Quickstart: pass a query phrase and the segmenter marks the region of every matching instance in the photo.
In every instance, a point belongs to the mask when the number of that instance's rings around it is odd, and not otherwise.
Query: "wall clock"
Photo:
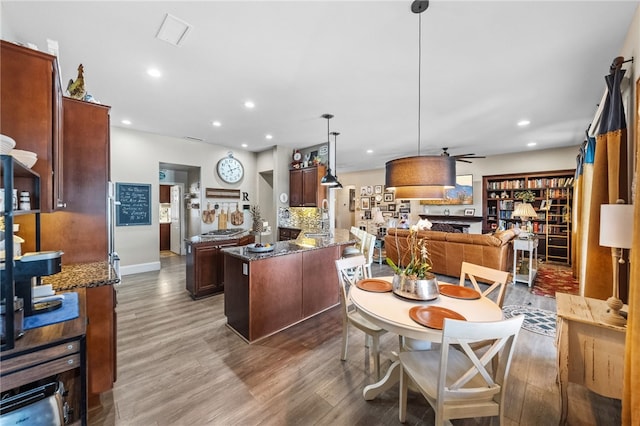
[[[243,178],[244,174],[244,169],[242,164],[239,160],[235,158],[231,152],[229,152],[228,156],[219,160],[217,164],[216,169],[218,175],[224,182],[232,184],[237,183]]]

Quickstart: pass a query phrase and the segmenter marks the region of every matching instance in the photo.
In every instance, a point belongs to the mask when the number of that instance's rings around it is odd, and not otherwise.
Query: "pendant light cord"
[[[421,46],[422,42],[421,27],[421,18],[422,14],[419,13],[419,30],[418,51],[419,49],[418,56],[418,122],[418,156],[422,155],[420,150],[421,146]]]

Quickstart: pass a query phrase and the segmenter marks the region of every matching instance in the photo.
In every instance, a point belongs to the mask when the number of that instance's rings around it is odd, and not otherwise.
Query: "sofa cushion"
[[[507,243],[513,239],[513,238],[519,234],[519,232],[514,229],[509,229],[507,230],[494,232],[493,236],[496,238],[500,239],[503,243]]]

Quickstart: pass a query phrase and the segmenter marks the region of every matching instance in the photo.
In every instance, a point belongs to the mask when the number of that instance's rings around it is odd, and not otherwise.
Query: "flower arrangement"
[[[420,280],[434,278],[431,272],[432,266],[425,238],[418,237],[419,228],[416,224],[410,228],[409,234],[406,239],[408,248],[407,253],[410,258],[407,266],[403,267],[394,264],[392,260],[387,257],[387,263],[393,270],[395,274],[407,277],[412,280]],[[399,263],[403,263],[404,259],[400,259]],[[399,243],[395,245],[399,248]]]

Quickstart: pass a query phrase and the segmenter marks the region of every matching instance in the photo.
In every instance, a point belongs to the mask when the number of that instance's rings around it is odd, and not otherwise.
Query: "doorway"
[[[162,255],[186,255],[185,239],[200,234],[199,205],[194,200],[199,202],[200,194],[200,167],[168,163],[159,163],[159,186],[158,207],[160,211],[159,250]],[[194,207],[198,211],[192,211]]]

